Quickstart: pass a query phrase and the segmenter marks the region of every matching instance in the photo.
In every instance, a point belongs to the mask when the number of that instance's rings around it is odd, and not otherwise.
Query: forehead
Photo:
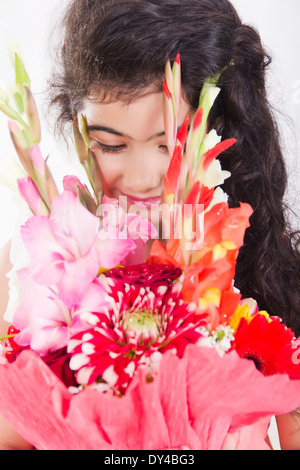
[[[164,129],[163,100],[163,92],[148,93],[128,103],[120,100],[111,102],[102,102],[96,99],[85,99],[81,112],[85,115],[89,126],[99,126],[108,127],[115,130],[124,135],[132,136],[135,140],[145,139],[150,136],[161,133]],[[181,125],[186,115],[191,111],[189,105],[182,99],[180,114]]]

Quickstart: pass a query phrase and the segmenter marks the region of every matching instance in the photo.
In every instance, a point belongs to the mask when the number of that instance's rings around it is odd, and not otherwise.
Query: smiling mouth
[[[122,193],[121,192],[121,197],[127,198],[127,202],[130,206],[135,204],[136,205],[145,206],[143,207],[150,208],[161,204],[161,198],[160,196],[156,197],[146,198],[138,198]]]

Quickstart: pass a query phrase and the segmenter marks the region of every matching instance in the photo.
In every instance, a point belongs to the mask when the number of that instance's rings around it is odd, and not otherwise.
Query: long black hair
[[[225,183],[223,188],[229,196],[230,205],[234,207],[243,201],[252,205],[254,212],[237,263],[235,281],[243,296],[256,298],[260,308],[280,318],[300,336],[300,257],[298,249],[299,239],[289,228],[284,198],[287,182],[287,174],[280,144],[278,129],[267,99],[265,81],[267,68],[271,61],[264,49],[256,29],[242,23],[236,11],[228,0],[72,0],[69,4],[62,22],[64,35],[56,73],[51,82],[52,104],[59,108],[58,125],[70,123],[81,107],[86,97],[102,93],[103,100],[132,100],[148,87],[161,89],[166,60],[174,60],[177,53],[181,53],[182,67],[182,81],[184,96],[193,108],[197,108],[200,91],[205,80],[224,69],[218,84],[222,90],[210,114],[210,125],[224,138],[237,138],[237,143],[220,157],[223,169],[229,170],[232,175]]]

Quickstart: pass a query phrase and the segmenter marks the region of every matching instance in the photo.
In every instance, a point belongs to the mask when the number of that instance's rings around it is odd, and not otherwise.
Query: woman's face
[[[123,208],[128,211],[132,205],[141,204],[151,211],[151,221],[155,222],[155,213],[158,209],[163,183],[170,161],[164,128],[163,105],[163,93],[156,93],[152,92],[137,99],[129,104],[125,104],[121,101],[109,103],[103,103],[99,101],[86,99],[81,111],[86,117],[91,143],[91,147],[96,157],[102,171],[104,188],[104,193],[109,197],[118,199]],[[190,106],[182,99],[179,121],[179,127],[183,122],[186,116],[191,113]]]

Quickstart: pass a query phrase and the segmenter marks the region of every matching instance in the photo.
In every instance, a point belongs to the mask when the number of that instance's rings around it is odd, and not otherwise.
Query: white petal
[[[73,356],[70,361],[70,366],[71,370],[77,370],[89,363],[90,359],[84,354],[77,354]]]
[[[221,140],[221,136],[218,135],[215,129],[212,129],[209,133],[205,135],[203,139],[203,143],[205,146],[205,151],[207,151],[215,147]]]
[[[130,377],[132,377],[134,373],[135,369],[135,364],[132,360],[124,370]]]
[[[89,312],[83,312],[85,313],[80,313],[80,316],[81,320],[85,321],[90,324],[94,326],[95,325],[98,323],[99,323],[99,317]]]
[[[71,352],[78,346],[82,343],[82,340],[77,340],[73,339],[68,342],[68,347],[67,349],[69,354]]]
[[[114,386],[118,379],[118,375],[115,373],[113,364],[111,366],[106,369],[102,375],[103,378],[109,385]]]
[[[110,353],[109,351],[109,356],[113,359],[117,359],[115,358],[119,357],[120,354],[116,353],[115,353],[111,351]]]
[[[78,383],[83,384],[87,384],[91,375],[93,372],[95,368],[93,367],[83,367],[78,373],[76,377]]]
[[[85,333],[82,337],[82,341],[84,341],[84,342],[92,340],[95,337],[90,333]]]
[[[88,342],[87,342],[83,344],[81,350],[82,348],[82,352],[86,355],[90,355],[94,354],[95,350],[95,349],[94,345]]]
[[[164,295],[167,290],[167,287],[165,286],[160,286],[158,289],[158,294],[163,295]]]

